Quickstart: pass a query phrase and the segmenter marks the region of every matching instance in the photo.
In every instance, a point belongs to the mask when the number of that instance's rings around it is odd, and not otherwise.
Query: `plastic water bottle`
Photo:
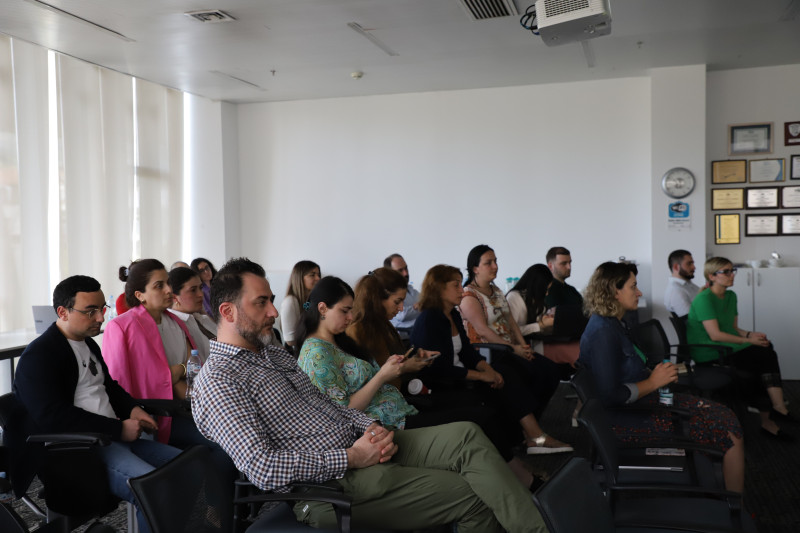
[[[669,384],[659,388],[659,403],[666,406],[672,406],[674,398],[673,393]],[[663,362],[666,363],[670,363],[670,359],[664,359]]]
[[[191,396],[193,388],[193,383],[201,368],[202,364],[200,359],[198,350],[193,349],[187,361],[186,366],[187,396],[187,400]]]

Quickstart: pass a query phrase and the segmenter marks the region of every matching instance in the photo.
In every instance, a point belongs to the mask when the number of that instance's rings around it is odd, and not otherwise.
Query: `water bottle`
[[[666,406],[673,406],[673,393],[669,384],[659,388],[659,403]],[[670,359],[664,359],[663,362],[666,363],[670,363]]]
[[[106,304],[108,307],[105,314],[105,323],[107,323],[117,316],[116,307],[116,301],[113,294],[107,298]]]
[[[187,361],[186,366],[187,396],[187,400],[191,395],[194,381],[201,368],[202,364],[199,357],[199,353],[197,349],[193,349]]]

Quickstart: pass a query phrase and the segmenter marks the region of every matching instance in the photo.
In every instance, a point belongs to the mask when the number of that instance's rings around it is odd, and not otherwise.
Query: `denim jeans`
[[[135,504],[134,497],[127,483],[128,479],[143,475],[166,463],[181,453],[179,449],[151,440],[139,439],[132,442],[113,442],[108,446],[98,448],[99,454],[107,469],[110,488],[112,493],[119,498]],[[149,528],[146,521],[137,507],[137,516],[140,533],[149,533]]]

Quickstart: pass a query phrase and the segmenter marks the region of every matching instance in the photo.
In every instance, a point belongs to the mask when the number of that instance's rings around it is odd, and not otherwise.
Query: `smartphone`
[[[435,354],[434,354],[425,359],[427,361],[429,361],[437,358],[442,355],[440,354],[442,353],[437,353]]]
[[[405,357],[405,359],[409,359],[415,356],[416,352],[415,351],[415,346],[412,345],[407,351],[404,355]]]

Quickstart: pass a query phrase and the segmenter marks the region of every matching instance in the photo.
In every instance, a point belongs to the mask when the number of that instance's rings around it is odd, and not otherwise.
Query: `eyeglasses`
[[[208,266],[204,266],[206,267],[200,268],[199,267],[198,272],[204,273],[207,272],[211,271],[210,267]]]
[[[104,304],[103,307],[84,310],[80,310],[75,308],[67,308],[70,310],[78,312],[90,318],[95,318],[99,313],[102,317],[107,309],[109,309],[109,306]]]
[[[734,267],[734,268],[719,270],[713,273],[716,275],[725,274],[723,275],[729,276],[738,272],[738,268]]]

